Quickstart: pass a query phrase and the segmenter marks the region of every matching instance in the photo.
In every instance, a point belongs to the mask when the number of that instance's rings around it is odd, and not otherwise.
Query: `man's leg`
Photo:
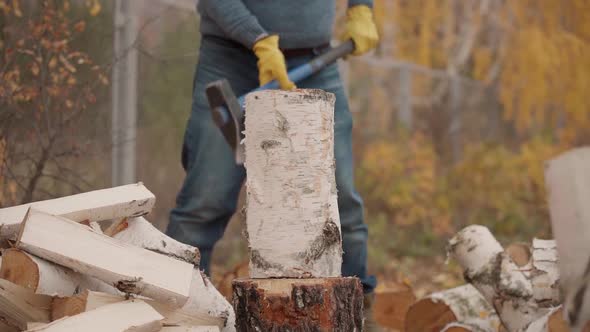
[[[187,174],[176,201],[176,207],[170,212],[170,221],[166,233],[177,240],[198,247],[201,253],[201,269],[210,274],[210,263],[213,247],[222,236],[229,220],[235,211],[240,188],[245,176],[244,168],[235,164],[233,153],[211,118],[205,95],[205,88],[208,83],[223,78],[228,79],[237,96],[257,86],[257,77],[256,60],[252,54],[244,50],[222,42],[203,40],[200,50],[200,56],[194,80],[192,111],[186,129],[182,151],[182,164]]]
[[[336,181],[338,192],[338,203],[343,241],[343,253],[342,275],[347,276],[358,276],[361,280],[365,293],[371,293],[376,286],[376,279],[372,276],[367,275],[367,249],[368,227],[364,222],[363,207],[363,202],[354,185],[354,174],[352,150],[352,117],[349,111],[347,99],[336,64],[332,65],[311,78],[297,84],[301,88],[318,88],[335,94],[336,98],[335,107],[335,143]],[[301,59],[297,59],[289,64],[294,65],[299,63]]]

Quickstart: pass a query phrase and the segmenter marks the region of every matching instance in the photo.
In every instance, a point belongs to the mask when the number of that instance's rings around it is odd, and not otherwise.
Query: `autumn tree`
[[[72,45],[88,26],[86,20],[73,18],[73,5],[69,1],[47,0],[36,2],[0,0],[0,206],[22,203],[55,195],[54,188],[66,186],[69,191],[79,191],[84,181],[83,170],[71,170],[68,163],[73,159],[86,156],[89,143],[80,139],[80,120],[97,101],[97,91],[109,82],[103,68],[94,62],[92,56]],[[100,10],[100,2],[88,0],[86,10],[95,16]]]

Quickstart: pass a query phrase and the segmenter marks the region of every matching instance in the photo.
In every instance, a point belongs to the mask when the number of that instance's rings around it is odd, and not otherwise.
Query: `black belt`
[[[330,43],[326,43],[319,46],[311,48],[284,49],[281,50],[286,58],[289,58],[305,56],[316,56],[323,53],[325,51],[329,48],[330,48]]]

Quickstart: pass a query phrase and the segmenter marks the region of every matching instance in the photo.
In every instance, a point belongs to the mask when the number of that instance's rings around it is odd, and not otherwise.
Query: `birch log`
[[[164,326],[161,330],[161,332],[218,332],[220,331],[218,327],[216,326]]]
[[[477,289],[489,303],[493,304],[502,322],[509,331],[521,331],[532,322],[546,314],[551,308],[542,307],[533,299],[533,288],[531,282],[500,245],[485,226],[473,225],[463,229],[449,241],[449,254],[463,267],[465,279]]]
[[[375,320],[380,326],[402,331],[405,325],[405,321],[409,308],[416,302],[416,298],[411,287],[404,283],[389,283],[375,289],[375,301],[373,305],[373,314]]]
[[[300,90],[294,91],[266,90],[246,95],[245,142],[245,163],[247,174],[247,204],[246,221],[250,252],[250,277],[255,278],[284,277],[335,277],[341,275],[342,253],[340,228],[334,170],[334,95],[320,90]]]
[[[159,313],[146,303],[138,300],[131,300],[123,302],[116,303],[100,307],[94,310],[82,313],[74,316],[61,318],[48,324],[27,330],[29,332],[103,332],[107,331],[112,332],[153,332],[160,331],[162,327],[161,321],[163,318]]]
[[[181,260],[194,265],[197,269],[199,267],[200,253],[197,248],[177,241],[164,234],[143,217],[125,219],[118,225],[116,233],[111,236],[117,240],[171,257]]]
[[[468,284],[455,288],[431,294],[419,300],[410,307],[406,316],[405,327],[405,332],[439,332],[446,326],[450,328],[452,323],[463,323],[463,325],[472,325],[479,326],[486,331],[498,331],[501,323],[493,308],[473,286]]]
[[[239,279],[234,281],[233,286],[234,295],[233,302],[237,317],[236,326],[237,330],[246,332],[267,331],[362,331],[362,321],[363,297],[361,284],[357,278],[322,278],[318,279]]]
[[[51,306],[51,319],[54,320],[68,316],[72,316],[110,304],[122,302],[127,299],[123,296],[91,291],[87,290],[75,296],[54,299]],[[218,317],[214,317],[202,312],[198,312],[194,311],[190,312],[186,311],[181,308],[175,308],[155,301],[148,298],[139,299],[150,305],[164,317],[162,321],[163,325],[185,325],[189,326],[208,325],[214,325],[222,328],[225,320]]]
[[[85,226],[61,217],[53,216],[34,210],[30,210],[22,224],[16,247],[40,257],[82,273],[99,279],[113,285],[125,293],[132,293],[144,295],[174,305],[181,306],[187,301],[191,284],[193,265],[152,252],[148,250],[123,243],[105,235],[97,233]]]
[[[85,289],[87,289],[115,294],[121,293],[116,288],[95,278],[80,274],[70,269],[52,263],[17,249],[3,250],[0,271],[0,278],[7,280],[17,285],[30,289],[38,294],[43,294],[53,296],[71,296]]]
[[[571,150],[547,162],[545,173],[545,181],[548,193],[548,200],[553,234],[557,243],[557,248],[559,256],[560,285],[565,296],[564,309],[571,324],[579,329],[590,319],[590,203],[590,151],[590,146]]]
[[[442,329],[441,332],[495,332],[499,330],[497,326],[493,325],[489,320],[485,319],[473,319],[463,322],[454,322],[449,324]]]
[[[0,238],[14,238],[18,232],[20,224],[29,208],[33,208],[54,215],[59,215],[78,222],[86,220],[89,222],[98,221],[130,216],[141,216],[150,212],[155,202],[155,196],[141,183],[127,185],[88,192],[70,196],[0,209]]]
[[[52,300],[50,296],[35,294],[30,290],[24,288],[13,284],[6,280],[0,279],[0,320],[11,328],[26,329],[28,322],[50,322],[50,308]]]
[[[572,332],[564,319],[562,308],[563,307],[559,306],[553,309],[544,316],[536,321],[531,323],[525,332]],[[584,332],[590,332],[590,324],[587,324],[583,330],[580,331]]]

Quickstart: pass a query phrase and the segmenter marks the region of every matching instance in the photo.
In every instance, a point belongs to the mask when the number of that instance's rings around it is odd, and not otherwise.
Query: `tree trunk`
[[[116,233],[110,235],[114,238],[120,241],[162,254],[174,258],[181,260],[194,265],[197,269],[199,267],[200,253],[197,248],[180,242],[173,239],[164,234],[143,217],[125,219],[118,225]]]
[[[3,251],[0,272],[0,277],[20,286],[30,289],[38,294],[43,294],[53,296],[71,296],[82,290],[87,289],[115,294],[121,293],[116,288],[95,278],[80,274],[70,269],[52,263],[17,249],[10,249]]]
[[[268,90],[248,94],[246,98],[245,141],[245,162],[247,173],[247,232],[250,250],[250,277],[255,278],[284,277],[340,277],[342,260],[341,238],[334,170],[334,95],[320,90],[302,90],[292,91]]]
[[[590,195],[590,147],[584,147],[571,150],[551,160],[546,164],[545,173],[545,181],[548,193],[548,200],[553,234],[557,243],[559,258],[560,285],[564,293],[564,310],[572,325],[579,328],[590,320],[590,309],[585,308],[590,301],[590,206],[588,203]]]
[[[473,322],[479,325],[492,327],[492,331],[498,331],[501,324],[497,315],[492,307],[472,285],[464,285],[459,287],[431,294],[421,299],[412,305],[408,311],[406,318],[405,327],[405,332],[439,332],[446,326],[450,328],[452,326],[461,327],[457,325],[449,325],[453,323],[466,323],[470,321],[480,320],[482,322]]]
[[[193,265],[152,252],[147,250],[123,243],[105,235],[97,233],[85,226],[61,217],[52,216],[42,212],[31,210],[23,222],[16,247],[53,262],[96,278],[116,286],[120,290],[126,293],[141,294],[172,305],[181,306],[187,302],[193,273]]]
[[[323,278],[319,279],[238,279],[233,282],[233,302],[237,317],[236,324],[237,330],[242,332],[259,331],[362,331],[363,311],[363,295],[360,281],[356,278]]]
[[[27,211],[31,207],[53,215],[59,215],[78,222],[86,220],[89,222],[107,220],[121,217],[145,215],[150,212],[155,202],[155,196],[140,183],[88,192],[75,195],[0,209],[0,238],[15,238],[18,232],[20,223],[22,222]]]
[[[45,325],[28,330],[28,332],[103,332],[107,331],[112,332],[153,332],[160,331],[162,327],[161,321],[163,318],[157,311],[143,301],[135,300],[131,300],[100,307],[96,309],[73,316],[62,318]]]

